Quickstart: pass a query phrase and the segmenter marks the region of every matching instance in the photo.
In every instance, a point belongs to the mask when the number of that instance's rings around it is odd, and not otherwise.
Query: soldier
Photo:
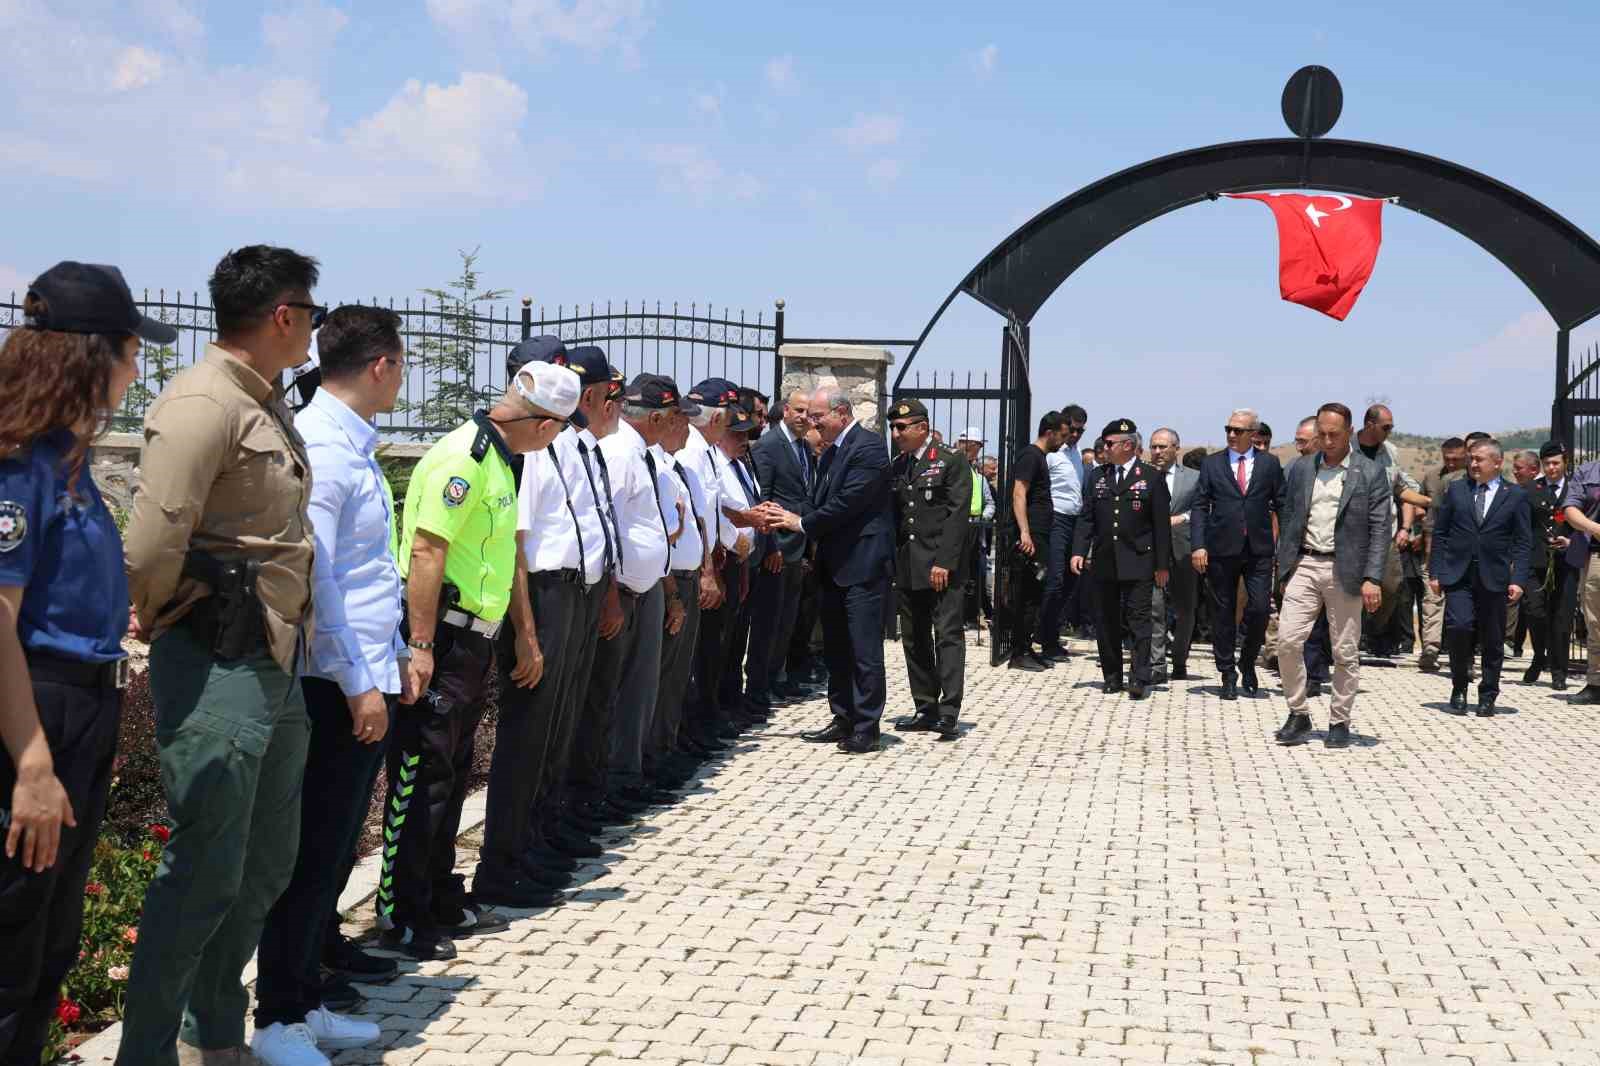
[[[1559,442],[1549,441],[1537,453],[1543,473],[1528,486],[1533,516],[1533,548],[1530,561],[1532,580],[1522,603],[1522,616],[1527,622],[1533,649],[1533,660],[1523,677],[1524,683],[1535,684],[1547,664],[1550,668],[1554,690],[1566,691],[1570,632],[1573,616],[1574,571],[1565,560],[1571,544],[1563,504],[1566,490],[1565,452]]]
[[[1169,496],[1164,476],[1138,458],[1139,440],[1134,422],[1123,418],[1106,425],[1097,457],[1106,460],[1087,480],[1083,518],[1077,525],[1071,564],[1074,574],[1083,574],[1086,558],[1092,554],[1100,608],[1096,629],[1106,693],[1121,692],[1123,682],[1122,637],[1126,621],[1135,642],[1130,699],[1144,700],[1152,680],[1151,645],[1151,607],[1153,587],[1167,585],[1172,555],[1172,533]]]
[[[895,722],[897,731],[937,731],[942,741],[955,741],[962,694],[965,657],[962,611],[964,573],[974,475],[964,454],[930,440],[928,413],[920,401],[904,399],[890,411],[900,453],[891,468],[896,528],[896,580],[903,642],[915,715]]]

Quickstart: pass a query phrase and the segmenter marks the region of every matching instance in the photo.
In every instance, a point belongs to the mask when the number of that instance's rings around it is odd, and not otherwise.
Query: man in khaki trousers
[[[1382,580],[1391,548],[1390,525],[1393,495],[1389,473],[1351,448],[1352,414],[1343,404],[1328,403],[1317,413],[1318,454],[1292,464],[1281,511],[1277,559],[1278,571],[1285,585],[1280,617],[1278,655],[1289,715],[1275,737],[1283,745],[1303,744],[1310,732],[1304,647],[1318,616],[1327,610],[1334,657],[1330,721],[1324,744],[1331,748],[1349,747],[1353,705],[1359,684],[1359,647],[1362,611],[1376,612],[1382,603]]]

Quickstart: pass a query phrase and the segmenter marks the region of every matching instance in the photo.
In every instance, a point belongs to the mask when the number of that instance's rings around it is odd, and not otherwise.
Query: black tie
[[[594,483],[593,471],[589,464],[589,450],[580,438],[578,445],[592,492],[595,498],[606,543],[606,566],[609,571],[621,566],[620,530],[616,526],[616,518],[607,468],[602,454],[596,449],[593,455],[600,468],[601,478],[605,488],[604,505],[601,504],[600,495]],[[612,531],[616,531],[618,540],[613,542]],[[610,520],[608,529],[607,514]]]
[[[587,584],[586,562],[580,523],[576,514],[568,487],[560,467],[560,461],[553,443],[544,449],[554,468],[563,490],[566,507],[574,524],[579,556],[577,569]]]
[[[1477,522],[1480,526],[1484,520],[1486,511],[1487,489],[1487,484],[1480,484],[1475,489],[1476,497],[1475,510]]]
[[[810,465],[811,459],[809,450],[803,440],[797,438],[793,443],[800,465],[802,473],[802,480],[808,496],[812,489],[812,473]]]
[[[675,471],[684,485],[689,508],[696,525],[700,531],[702,538],[707,537],[693,500],[692,489],[689,484],[689,480],[680,462],[674,459],[673,466]]]
[[[645,461],[651,477],[651,482],[655,495],[659,517],[662,525],[663,534],[667,544],[667,556],[664,565],[664,574],[670,574],[670,563],[671,537],[665,517],[659,487],[656,464],[653,455],[647,448],[645,452]]]

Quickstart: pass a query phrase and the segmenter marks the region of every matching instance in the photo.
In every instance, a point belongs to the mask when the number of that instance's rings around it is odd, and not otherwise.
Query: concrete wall
[[[808,344],[785,344],[780,350],[785,370],[781,391],[773,399],[774,404],[780,403],[796,389],[811,391],[824,381],[837,381],[849,395],[857,420],[877,432],[885,432],[880,407],[886,396],[887,371],[894,357],[886,350],[854,345]]]

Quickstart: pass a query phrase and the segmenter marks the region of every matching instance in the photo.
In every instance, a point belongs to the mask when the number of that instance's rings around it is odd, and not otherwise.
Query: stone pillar
[[[850,397],[857,421],[879,433],[886,432],[880,411],[887,394],[887,372],[894,360],[887,350],[857,345],[829,344],[783,344],[779,352],[783,359],[784,375],[780,393],[772,399],[778,405],[796,389],[810,391],[827,381],[836,381]]]

